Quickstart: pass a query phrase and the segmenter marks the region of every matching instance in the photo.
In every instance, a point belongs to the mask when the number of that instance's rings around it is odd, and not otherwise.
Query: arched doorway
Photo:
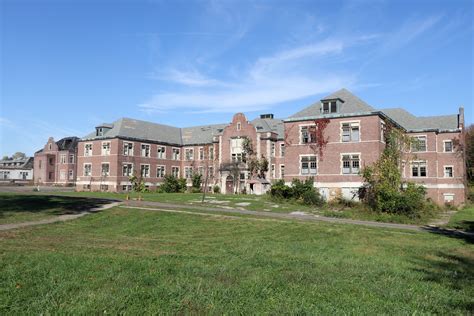
[[[229,175],[226,179],[226,194],[233,194],[234,192],[234,182],[233,177]]]

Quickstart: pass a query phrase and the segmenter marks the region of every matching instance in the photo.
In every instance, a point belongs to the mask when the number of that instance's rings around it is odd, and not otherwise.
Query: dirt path
[[[117,206],[121,204],[121,202],[115,202],[106,204],[99,207],[95,208],[76,214],[71,214],[61,215],[54,217],[46,219],[34,221],[19,223],[4,224],[0,225],[0,231],[4,231],[9,230],[26,227],[53,223],[58,222],[63,222],[75,219],[90,214],[111,208]]]

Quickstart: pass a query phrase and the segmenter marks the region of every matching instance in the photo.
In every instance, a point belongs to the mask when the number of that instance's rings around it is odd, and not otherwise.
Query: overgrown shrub
[[[192,177],[192,191],[198,190],[198,192],[200,192],[202,180],[202,175],[200,174],[194,174]]]
[[[213,192],[216,194],[220,193],[220,187],[218,185],[214,185],[213,188]]]
[[[274,183],[271,188],[269,192],[270,196],[274,199],[281,200],[294,200],[306,205],[316,206],[320,206],[324,204],[324,200],[321,196],[318,191],[313,188],[313,178],[309,178],[308,180],[302,181],[298,179],[293,179],[291,187],[287,186],[283,180],[279,180]]]
[[[179,179],[172,175],[166,175],[164,179],[163,183],[159,188],[161,192],[168,193],[176,193],[181,192],[181,193],[186,191],[186,179],[182,178],[179,178]]]
[[[321,196],[316,190],[312,189],[307,191],[306,191],[302,194],[302,198],[303,204],[307,205],[316,206],[320,206],[324,205],[324,200]]]

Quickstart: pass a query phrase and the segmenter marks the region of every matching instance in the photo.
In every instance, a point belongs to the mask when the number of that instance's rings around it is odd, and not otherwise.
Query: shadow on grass
[[[422,229],[428,232],[453,238],[461,239],[468,243],[474,243],[474,232],[470,231],[463,231],[436,227],[424,226],[426,227],[422,227]]]
[[[433,282],[456,291],[461,291],[468,297],[467,300],[451,302],[453,308],[458,309],[460,308],[470,315],[474,314],[474,302],[469,294],[471,293],[474,288],[474,258],[473,256],[448,253],[443,252],[439,252],[429,258],[420,258],[414,262],[418,266],[414,270],[423,274],[423,280],[427,282]]]
[[[43,213],[51,215],[55,215],[76,214],[113,202],[111,199],[103,199],[79,197],[56,196],[46,195],[8,195],[6,196],[0,196],[0,218],[11,215],[12,214],[24,212],[33,213]]]

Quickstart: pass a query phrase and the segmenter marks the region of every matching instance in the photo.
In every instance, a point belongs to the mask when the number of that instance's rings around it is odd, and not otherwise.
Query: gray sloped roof
[[[139,120],[127,118],[122,118],[111,124],[112,128],[104,130],[104,136],[96,136],[95,131],[83,137],[83,140],[89,140],[96,139],[120,137],[134,139],[146,140],[181,145],[181,132],[180,128]]]
[[[283,120],[279,119],[272,119],[268,118],[262,119],[263,118],[259,118],[252,120],[250,123],[257,128],[257,132],[272,132],[277,133],[278,140],[279,139],[283,139],[284,137],[284,125]]]
[[[325,97],[320,100],[330,100],[339,99],[343,101],[340,107],[340,109],[337,115],[352,114],[358,114],[363,113],[370,112],[374,111],[374,108],[353,94],[349,91],[347,89],[343,88]],[[334,116],[334,114],[321,114],[321,101],[318,101],[289,117],[290,120],[295,119],[302,118],[300,119],[306,118],[329,117]]]
[[[190,127],[182,128],[181,131],[182,144],[184,145],[201,144],[212,143],[213,137],[218,135],[222,133],[223,129],[228,125],[226,124],[216,124],[214,125],[209,125]]]
[[[451,115],[437,116],[421,117],[417,117],[405,110],[400,108],[394,108],[390,109],[383,109],[380,111],[392,119],[407,130],[411,131],[424,130],[436,129],[443,130],[453,130],[458,129],[458,114]]]

